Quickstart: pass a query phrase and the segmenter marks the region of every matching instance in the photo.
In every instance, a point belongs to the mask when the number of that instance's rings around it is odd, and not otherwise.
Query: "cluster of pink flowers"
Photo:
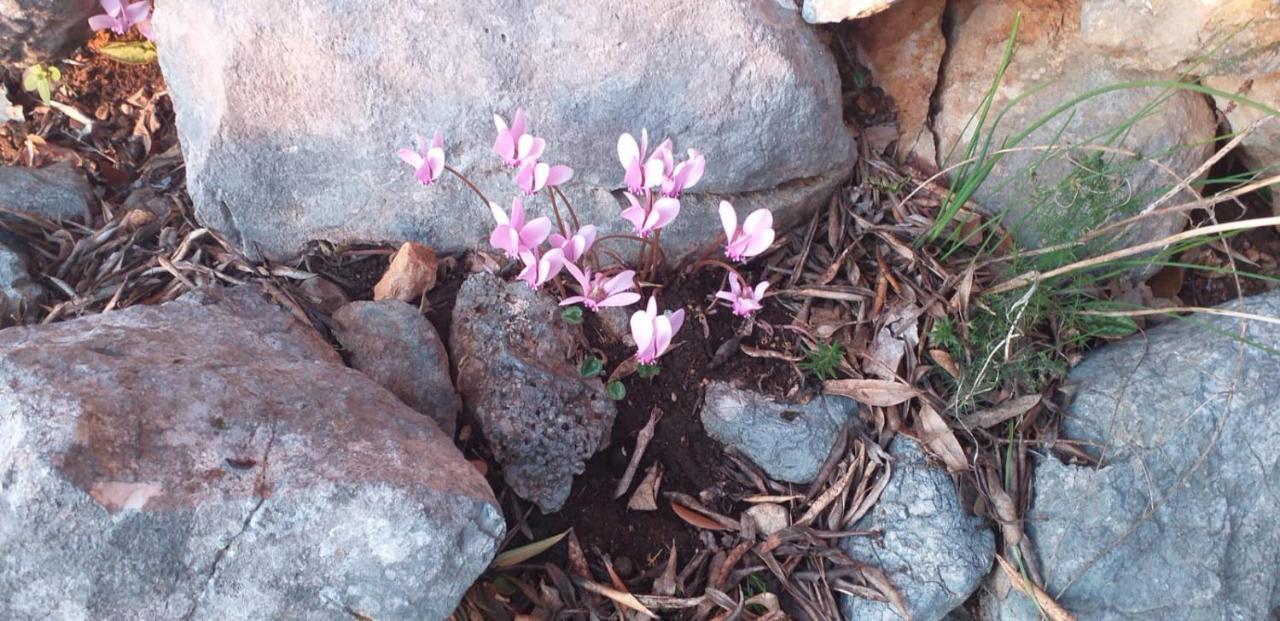
[[[122,0],[100,0],[101,5],[106,13],[89,17],[89,24],[94,31],[109,30],[118,35],[123,35],[131,28],[136,27],[140,33],[148,40],[153,40],[151,25],[151,11],[150,0],[143,0],[125,5]]]
[[[552,281],[564,270],[574,282],[557,284],[563,292],[565,284],[578,290],[562,298],[561,306],[580,305],[593,312],[604,308],[629,306],[642,300],[634,270],[609,268],[602,271],[593,250],[598,236],[598,227],[589,224],[573,229],[557,215],[558,230],[547,215],[527,220],[525,202],[545,193],[555,207],[557,195],[565,197],[558,187],[572,178],[575,171],[567,166],[541,162],[547,147],[545,139],[532,135],[524,109],[517,109],[510,123],[497,114],[494,119],[498,133],[492,149],[505,166],[513,170],[513,181],[521,194],[513,198],[510,213],[490,201],[488,205],[495,222],[489,241],[510,259],[519,259],[524,266],[518,277],[535,290]],[[617,147],[628,206],[621,213],[638,238],[650,238],[675,221],[681,211],[680,194],[699,183],[705,173],[705,157],[696,149],[687,149],[685,160],[676,162],[672,141],[666,138],[650,152],[648,131],[642,129],[639,140],[627,132],[620,136]],[[657,298],[650,296],[645,308],[630,315],[630,328],[637,347],[636,358],[642,367],[651,367],[668,350],[685,317],[682,309],[659,313]],[[766,251],[775,239],[771,212],[763,208],[750,213],[740,227],[732,204],[722,200],[718,210],[725,233],[725,257],[741,263]],[[430,144],[418,135],[416,149],[401,149],[398,156],[414,169],[414,177],[425,186],[435,184],[446,169],[465,180],[456,170],[446,167],[443,141],[437,131]],[[715,295],[729,304],[734,314],[746,317],[761,309],[768,281],[749,287],[739,274],[721,262],[729,270],[728,289]]]

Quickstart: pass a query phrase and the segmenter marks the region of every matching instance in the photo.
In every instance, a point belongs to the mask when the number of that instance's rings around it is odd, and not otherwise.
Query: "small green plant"
[[[564,308],[561,312],[561,318],[567,323],[573,325],[579,325],[583,323],[584,318],[582,306],[575,306]]]
[[[27,68],[23,74],[23,87],[25,91],[37,93],[46,106],[52,101],[53,85],[61,79],[61,71],[55,66],[46,66],[42,64],[36,64]]]
[[[604,369],[603,362],[598,358],[594,356],[589,356],[583,360],[580,369],[580,373],[582,377],[587,378],[595,377],[601,374]]]
[[[624,384],[621,381],[615,380],[608,383],[606,387],[606,394],[611,400],[620,401],[626,397],[626,389]]]
[[[819,343],[815,348],[805,348],[805,359],[798,364],[800,368],[821,380],[834,379],[836,375],[836,370],[846,354],[843,346],[837,343]]]

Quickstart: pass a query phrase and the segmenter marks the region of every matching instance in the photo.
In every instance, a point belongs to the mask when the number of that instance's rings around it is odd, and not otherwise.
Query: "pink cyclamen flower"
[[[94,31],[109,29],[116,34],[123,35],[132,27],[136,26],[141,34],[148,39],[152,39],[150,13],[151,9],[149,0],[144,0],[126,5],[120,0],[100,0],[101,7],[105,10],[105,14],[92,16],[89,20],[89,24]]]
[[[510,125],[500,116],[494,114],[494,121],[499,133],[494,144],[493,149],[502,159],[507,166],[518,167],[529,161],[535,161],[540,158],[545,148],[545,140],[526,133],[527,125],[527,118],[523,108],[517,108]]]
[[[510,217],[494,202],[489,205],[497,225],[491,233],[490,242],[493,246],[504,251],[508,258],[514,258],[526,252],[532,251],[547,239],[551,228],[551,221],[545,217],[536,218],[526,223],[523,202],[518,197],[513,199]]]
[[[525,281],[531,289],[536,289],[556,276],[564,265],[562,252],[558,249],[550,249],[540,256],[534,251],[521,252],[520,257],[526,266],[517,277]]]
[[[715,294],[717,298],[730,302],[734,314],[742,317],[746,317],[763,308],[761,302],[769,285],[768,281],[758,283],[754,289],[748,287],[737,274],[730,274],[729,283],[730,291],[720,291]]]
[[[664,178],[661,185],[661,191],[664,196],[678,198],[684,190],[697,184],[703,176],[705,169],[705,157],[696,149],[688,149],[688,160],[675,164],[670,149],[660,151],[664,164]]]
[[[648,209],[631,193],[624,193],[631,205],[621,213],[622,217],[633,224],[635,234],[641,237],[647,237],[655,231],[668,225],[678,216],[681,206],[679,200],[671,197],[662,197],[654,200],[650,197],[645,197],[653,202]]]
[[[515,178],[516,184],[527,195],[532,195],[549,186],[557,186],[571,179],[574,173],[572,168],[562,165],[556,165],[552,166],[547,164],[530,160],[522,163]]]
[[[648,153],[648,138],[647,129],[643,129],[639,144],[631,134],[625,132],[620,136],[617,147],[620,161],[625,171],[624,182],[631,193],[641,193],[661,184],[663,179],[663,158],[659,155],[664,150],[670,150],[669,141],[664,141],[652,154]]]
[[[637,346],[637,359],[640,364],[653,364],[668,348],[675,333],[677,333],[682,325],[684,317],[683,309],[658,314],[656,299],[651,296],[645,310],[638,311],[631,316],[630,322],[631,334]]]
[[[414,177],[424,185],[429,186],[437,181],[445,168],[445,156],[442,139],[440,132],[436,131],[431,142],[427,143],[421,135],[415,135],[417,150],[402,148],[397,152],[400,158],[415,169]]]
[[[635,272],[631,270],[624,271],[611,278],[603,274],[593,274],[589,269],[584,272],[571,263],[565,263],[564,267],[577,282],[581,290],[581,295],[568,297],[560,302],[561,306],[581,303],[593,312],[603,307],[627,306],[640,300],[640,294],[630,290],[635,288],[634,280]]]
[[[726,236],[726,244],[725,253],[731,260],[739,262],[764,252],[775,240],[775,232],[772,227],[773,220],[772,213],[763,207],[749,214],[742,226],[738,228],[736,211],[728,201],[720,201],[719,213]]]
[[[576,263],[585,256],[592,246],[597,235],[597,228],[593,225],[582,226],[575,234],[567,237],[558,233],[551,234],[548,240],[550,245],[555,248],[559,248],[563,253],[565,261],[571,263]]]

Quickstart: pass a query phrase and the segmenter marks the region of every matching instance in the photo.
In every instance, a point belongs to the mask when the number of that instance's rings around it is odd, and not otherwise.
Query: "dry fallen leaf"
[[[1037,586],[1024,580],[1015,567],[1001,555],[997,555],[996,559],[999,566],[1008,577],[1015,588],[1036,600],[1040,608],[1051,621],[1074,621],[1075,617],[1055,601],[1046,593]]]
[[[959,379],[960,375],[960,371],[958,366],[950,354],[946,350],[940,349],[931,349],[929,352],[931,358],[946,372],[954,379]]]
[[[843,380],[829,380],[824,383],[824,393],[845,396],[870,406],[887,407],[897,405],[907,401],[917,396],[918,392],[910,386],[902,383],[883,380],[865,379],[845,379]]]
[[[412,242],[405,242],[392,257],[387,270],[374,288],[374,300],[394,299],[410,303],[435,287],[438,263],[435,251],[425,246]]]
[[[506,551],[498,555],[493,563],[493,567],[500,568],[515,565],[534,557],[546,551],[568,535],[570,531],[566,530],[560,534]]]
[[[658,509],[657,498],[663,474],[660,463],[654,462],[646,472],[645,476],[632,495],[628,503],[627,508],[634,511],[653,511]]]
[[[706,530],[732,530],[731,527],[698,511],[688,507],[672,499],[671,504],[672,508],[676,515],[694,527]]]
[[[1041,400],[1041,395],[1028,395],[1003,402],[993,407],[977,411],[961,419],[962,425],[967,428],[987,428],[1016,417],[1021,416],[1040,404]]]
[[[968,463],[962,448],[947,424],[936,411],[927,403],[922,403],[917,416],[917,429],[918,439],[923,443],[930,453],[942,461],[952,473],[968,471]]]

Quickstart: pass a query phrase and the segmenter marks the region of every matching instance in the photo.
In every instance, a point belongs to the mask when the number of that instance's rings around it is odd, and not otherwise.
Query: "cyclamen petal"
[[[637,345],[637,360],[642,364],[651,364],[667,350],[674,336],[683,324],[684,314],[682,309],[658,315],[656,299],[651,297],[645,309],[631,315],[630,325],[633,338]]]
[[[731,260],[741,261],[764,252],[772,245],[776,234],[772,227],[773,217],[769,209],[761,208],[751,213],[742,227],[737,227],[736,213],[731,204],[722,200],[719,210],[721,219],[726,235],[725,253]]]

